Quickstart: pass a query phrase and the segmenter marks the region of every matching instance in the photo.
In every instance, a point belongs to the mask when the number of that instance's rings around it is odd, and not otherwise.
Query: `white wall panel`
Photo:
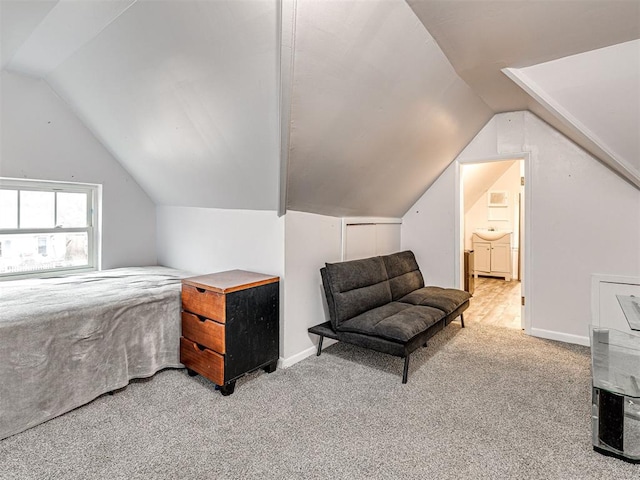
[[[412,250],[415,255],[427,285],[436,285],[444,287],[455,287],[454,247],[457,241],[455,237],[455,203],[454,193],[455,165],[451,164],[445,171],[415,204],[410,209],[403,218],[401,234],[402,244],[402,250]]]
[[[292,211],[288,211],[285,217],[285,305],[284,346],[283,353],[285,365],[290,365],[314,353],[318,337],[307,332],[307,328],[329,320],[320,272],[325,263],[339,262],[341,258],[341,218]],[[325,340],[324,347],[329,346],[332,342]]]

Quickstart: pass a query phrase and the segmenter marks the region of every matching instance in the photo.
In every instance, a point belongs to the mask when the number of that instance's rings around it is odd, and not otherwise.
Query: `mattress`
[[[164,267],[137,267],[116,269],[71,276],[43,279],[31,279],[0,282],[0,439],[18,433],[87,403],[103,394],[126,386],[131,379],[147,377],[164,368],[181,366],[179,359],[180,318],[181,304],[180,298],[181,280],[189,273]]]

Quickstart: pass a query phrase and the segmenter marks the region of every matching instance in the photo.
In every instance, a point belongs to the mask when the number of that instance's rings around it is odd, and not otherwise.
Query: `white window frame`
[[[73,193],[87,193],[87,226],[74,228],[29,228],[21,229],[19,224],[20,218],[20,206],[18,202],[18,228],[6,229],[0,228],[0,234],[44,234],[72,232],[87,232],[88,238],[88,265],[75,267],[63,267],[43,270],[23,272],[0,273],[0,280],[12,280],[24,278],[40,278],[100,270],[100,221],[101,185],[81,183],[9,178],[0,177],[0,189],[7,190],[39,191]],[[57,215],[56,208],[53,215]]]

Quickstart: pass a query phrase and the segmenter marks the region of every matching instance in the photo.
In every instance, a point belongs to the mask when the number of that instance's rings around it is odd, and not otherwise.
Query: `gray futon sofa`
[[[459,316],[464,328],[463,312],[469,307],[470,294],[461,290],[424,285],[424,280],[412,251],[405,251],[394,254],[338,263],[328,263],[320,270],[331,321],[309,328],[309,332],[320,336],[317,355],[321,353],[323,337],[327,337],[404,358],[403,383],[407,383],[407,377],[410,354],[419,347],[426,345],[427,340]]]

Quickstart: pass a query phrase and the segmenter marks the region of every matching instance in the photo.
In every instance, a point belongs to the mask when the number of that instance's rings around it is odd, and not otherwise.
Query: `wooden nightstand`
[[[279,277],[239,270],[216,273],[182,279],[182,336],[180,342],[180,358],[191,376],[199,374],[217,384],[223,395],[230,395],[234,391],[236,380],[247,373],[260,368],[270,373],[276,370],[279,353]]]

